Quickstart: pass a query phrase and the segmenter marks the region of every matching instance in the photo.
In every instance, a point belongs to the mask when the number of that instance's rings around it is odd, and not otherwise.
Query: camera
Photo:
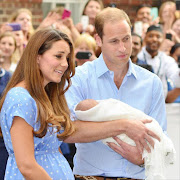
[[[90,58],[92,55],[92,53],[87,51],[86,52],[84,51],[80,52],[77,52],[76,57],[76,58],[81,60],[82,59],[90,59]]]
[[[10,23],[7,25],[12,27],[12,31],[20,31],[21,29],[21,25],[18,23]]]
[[[71,16],[71,11],[70,11],[66,9],[65,8],[62,15],[62,19],[65,19]]]
[[[166,39],[172,40],[172,34],[168,33],[166,33]]]

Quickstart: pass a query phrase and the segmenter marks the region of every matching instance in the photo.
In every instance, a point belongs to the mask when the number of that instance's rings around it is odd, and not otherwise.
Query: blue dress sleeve
[[[34,128],[36,122],[37,116],[37,108],[35,100],[31,97],[27,90],[21,88],[19,91],[10,91],[7,95],[3,106],[4,106],[3,110],[5,111],[5,115],[7,120],[7,124],[9,129],[11,128],[14,117],[17,116],[23,118],[28,124]]]

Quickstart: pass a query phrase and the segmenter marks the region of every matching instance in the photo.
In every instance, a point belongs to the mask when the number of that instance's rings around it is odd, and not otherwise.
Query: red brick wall
[[[110,5],[111,3],[115,3],[117,8],[123,9],[129,16],[132,23],[134,22],[134,19],[136,15],[136,10],[139,5],[143,4],[147,4],[151,5],[153,4],[153,0],[103,0],[103,2],[105,6],[105,7]]]
[[[22,8],[26,8],[30,10],[32,12],[33,16],[33,26],[36,28],[42,20],[43,17],[42,10],[41,6],[42,0],[0,0],[0,24],[4,23],[2,22],[7,22],[12,13],[17,9]]]
[[[38,25],[42,20],[43,16],[41,6],[42,0],[0,0],[0,24],[7,21],[9,17],[12,13],[15,10],[19,8],[27,8],[31,10],[33,15],[33,23],[34,27],[37,27]],[[118,6],[117,7],[122,9],[126,11],[130,18],[132,23],[134,22],[135,14],[136,16],[136,11],[137,7],[141,4],[149,4],[153,6],[157,6],[159,7],[161,3],[166,1],[168,0],[103,0],[103,2],[105,6],[109,6],[110,3],[114,3]]]
[[[111,5],[109,4],[114,3],[116,4],[118,8],[125,10],[125,11],[129,16],[132,23],[133,23],[135,18],[136,14],[137,7],[141,5],[142,4],[148,4],[152,6],[153,7],[157,7],[159,8],[162,3],[166,1],[176,1],[174,0],[103,0],[103,4],[104,2],[105,7]]]

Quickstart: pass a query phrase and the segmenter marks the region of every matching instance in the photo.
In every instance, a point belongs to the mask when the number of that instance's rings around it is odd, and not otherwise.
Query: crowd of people
[[[109,180],[118,178],[145,179],[144,160],[141,155],[144,149],[150,153],[155,141],[160,141],[160,137],[146,126],[153,121],[145,119],[138,121],[127,118],[104,122],[89,122],[78,119],[75,113],[75,107],[79,102],[87,99],[102,100],[113,98],[121,101],[143,112],[156,120],[166,135],[167,127],[165,103],[180,103],[180,17],[174,2],[170,1],[164,2],[159,9],[159,16],[153,20],[150,5],[144,4],[137,8],[136,16],[132,25],[126,12],[115,7],[104,7],[102,0],[88,0],[83,9],[82,16],[86,16],[88,23],[85,27],[82,21],[77,24],[73,22],[72,17],[63,18],[64,7],[59,7],[51,10],[35,30],[33,26],[31,10],[23,8],[16,10],[9,20],[0,26],[0,125],[0,179],[39,179],[71,179],[81,180],[89,178],[95,180]],[[123,132],[135,142],[136,146],[132,146],[115,137]],[[117,143],[109,142],[105,146],[101,140],[112,136]]]

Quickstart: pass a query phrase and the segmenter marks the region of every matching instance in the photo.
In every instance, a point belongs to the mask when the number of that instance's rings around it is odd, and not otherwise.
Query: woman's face
[[[176,7],[174,5],[170,5],[169,4],[165,5],[165,6],[162,12],[162,19],[164,23],[165,21],[166,23],[167,19],[168,21],[171,16],[175,18],[175,13]]]
[[[16,43],[17,47],[21,47],[19,46],[23,45],[24,40],[24,36],[22,31],[13,31],[14,36],[16,40]]]
[[[67,70],[68,66],[68,58],[70,53],[70,49],[69,45],[66,41],[62,40],[60,40],[53,43],[52,47],[43,54],[38,56],[37,62],[40,70],[43,75],[44,81],[44,86],[46,86],[49,82],[53,82],[58,83],[60,82],[63,75],[66,70]]]
[[[30,15],[26,12],[21,12],[17,17],[15,21],[20,24],[21,24],[21,28],[23,32],[29,32],[30,29],[32,25],[32,21],[31,23],[32,20]]]
[[[90,1],[86,7],[85,11],[85,15],[86,15],[91,19],[95,19],[96,16],[99,11],[100,13],[101,8],[100,4],[98,2],[91,0],[93,1]]]
[[[172,27],[172,30],[175,31],[175,32],[178,36],[180,39],[180,19],[179,19],[175,21]]]
[[[2,53],[5,58],[10,58],[14,52],[15,48],[15,42],[13,38],[14,37],[8,36],[3,37],[0,41],[0,49]]]

